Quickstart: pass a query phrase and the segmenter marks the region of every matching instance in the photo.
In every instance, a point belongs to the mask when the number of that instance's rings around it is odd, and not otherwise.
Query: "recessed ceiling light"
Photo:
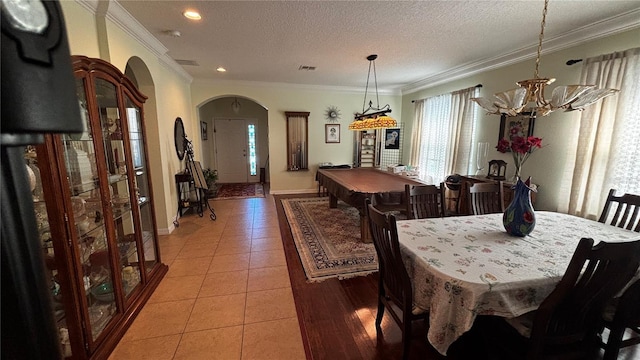
[[[223,67],[218,67],[216,70],[216,71],[221,72],[226,72],[227,70]]]
[[[187,10],[183,12],[183,15],[187,18],[191,20],[199,20],[201,19],[201,15],[197,11],[193,10]]]

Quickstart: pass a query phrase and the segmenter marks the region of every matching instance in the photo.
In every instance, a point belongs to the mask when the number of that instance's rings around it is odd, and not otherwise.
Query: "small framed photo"
[[[399,149],[400,147],[400,128],[388,128],[390,129],[385,129],[385,149]]]
[[[338,124],[325,124],[325,143],[340,143],[340,125]]]
[[[201,122],[201,138],[202,140],[206,140],[208,139],[207,124],[206,122]]]
[[[535,119],[535,116],[531,116],[530,112],[524,112],[516,116],[508,116],[502,113],[501,117],[499,137],[498,142],[502,139],[507,139],[510,143],[516,137],[522,137],[526,138],[533,135]]]

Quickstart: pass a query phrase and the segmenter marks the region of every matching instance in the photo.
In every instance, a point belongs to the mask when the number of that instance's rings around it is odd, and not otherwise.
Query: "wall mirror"
[[[309,112],[285,112],[287,124],[287,170],[289,171],[308,170],[308,122]]]
[[[181,118],[177,117],[175,121],[174,128],[174,139],[176,152],[179,160],[183,160],[185,155],[185,134],[184,125]]]

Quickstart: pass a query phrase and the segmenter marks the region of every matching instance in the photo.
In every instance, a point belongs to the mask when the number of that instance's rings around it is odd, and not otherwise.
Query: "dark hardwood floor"
[[[347,359],[352,360],[363,359],[398,359],[402,358],[401,333],[400,329],[390,316],[385,313],[382,324],[383,334],[382,339],[376,339],[375,318],[377,311],[377,292],[378,280],[377,273],[364,277],[357,277],[345,280],[331,279],[314,283],[308,283],[297,252],[283,208],[279,199],[286,198],[313,196],[296,194],[275,196],[280,227],[297,311],[306,352],[308,359]],[[447,357],[443,356],[430,346],[426,339],[426,328],[424,322],[418,321],[413,324],[413,332],[410,355],[410,359],[475,359],[480,360],[485,359],[481,338],[473,329],[451,347]]]
[[[343,360],[402,359],[401,330],[386,312],[382,324],[382,336],[379,340],[376,335],[375,320],[377,309],[377,273],[364,277],[358,277],[344,280],[332,279],[314,283],[308,283],[302,267],[280,199],[284,198],[317,197],[317,194],[274,195],[293,293],[307,358],[311,360]],[[483,332],[492,331],[484,328],[481,321],[449,348],[447,356],[440,355],[426,340],[426,324],[418,320],[414,323],[410,354],[410,359],[433,360],[441,359],[462,360],[494,360],[487,353],[493,345],[485,345]],[[622,348],[617,360],[640,360],[640,346]],[[604,351],[600,351],[594,359],[601,359]]]

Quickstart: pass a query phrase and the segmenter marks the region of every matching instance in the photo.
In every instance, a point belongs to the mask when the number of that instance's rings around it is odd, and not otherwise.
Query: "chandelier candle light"
[[[349,130],[357,130],[355,131],[378,129],[398,126],[397,125],[397,121],[386,114],[392,111],[388,104],[380,108],[379,101],[375,63],[378,56],[374,54],[368,56],[367,59],[369,62],[369,67],[363,105],[362,113],[355,113],[354,120],[349,126]],[[367,94],[372,64],[373,66],[374,78],[376,93],[377,107],[373,107],[372,101],[369,101],[369,107],[365,110],[365,106],[367,99]]]
[[[506,114],[510,116],[515,116],[524,111],[530,112],[535,116],[545,116],[554,111],[560,109],[567,111],[581,110],[605,97],[612,95],[619,91],[615,89],[599,89],[594,85],[570,85],[555,87],[550,100],[544,98],[544,87],[554,82],[555,78],[542,78],[538,76],[543,37],[549,0],[545,0],[535,64],[534,78],[516,82],[519,88],[497,93],[491,99],[482,97],[471,99],[491,114]]]

